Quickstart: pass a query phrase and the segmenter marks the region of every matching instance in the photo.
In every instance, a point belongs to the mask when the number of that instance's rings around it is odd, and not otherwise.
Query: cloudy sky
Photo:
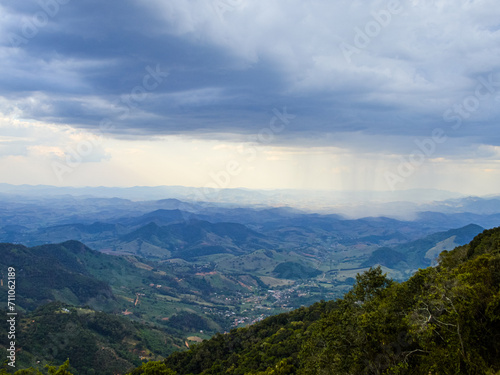
[[[108,0],[48,0],[32,1],[4,0],[0,4],[0,183],[77,186],[180,185],[206,187],[290,188],[345,190],[395,190],[415,188],[435,188],[471,194],[496,194],[500,185],[500,8],[495,0],[335,0]]]

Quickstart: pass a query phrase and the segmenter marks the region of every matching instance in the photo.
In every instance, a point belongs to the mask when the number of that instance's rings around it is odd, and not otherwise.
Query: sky
[[[3,0],[0,6],[0,182],[14,184],[43,184],[61,186],[137,186],[178,185],[211,188],[358,190],[440,189],[475,195],[499,193],[500,177],[500,8],[494,0],[341,0],[333,1],[321,0],[122,0],[118,1],[70,0]]]

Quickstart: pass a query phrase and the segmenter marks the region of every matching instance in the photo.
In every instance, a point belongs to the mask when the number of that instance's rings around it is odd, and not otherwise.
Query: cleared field
[[[266,284],[271,287],[278,286],[286,286],[294,284],[294,280],[280,279],[267,276],[259,276],[262,282]]]

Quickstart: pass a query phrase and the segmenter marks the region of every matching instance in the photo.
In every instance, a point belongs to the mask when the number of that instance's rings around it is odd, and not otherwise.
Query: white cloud
[[[98,136],[81,130],[77,130],[69,126],[63,127],[60,125],[25,120],[13,119],[0,115],[0,157],[7,157],[13,155],[22,156],[28,158],[35,158],[48,161],[53,160],[60,160],[64,161],[66,157],[85,149],[85,155],[81,158],[82,163],[89,162],[98,162],[109,157],[103,146],[104,140]],[[92,145],[91,149],[87,153],[88,145]]]

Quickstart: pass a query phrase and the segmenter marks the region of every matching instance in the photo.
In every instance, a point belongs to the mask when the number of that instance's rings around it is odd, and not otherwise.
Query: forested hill
[[[250,327],[234,330],[227,334],[219,334],[185,352],[174,353],[163,362],[151,362],[135,370],[130,374],[239,374],[243,375],[284,374],[500,374],[500,258],[500,228],[483,231],[469,244],[441,254],[439,266],[420,270],[406,282],[396,283],[386,278],[379,267],[357,276],[355,287],[340,300],[316,303],[310,307],[271,317]]]
[[[96,278],[91,271],[93,269],[112,268],[107,265],[111,263],[116,270],[127,261],[111,257],[88,248],[78,241],[68,241],[62,244],[46,245],[30,248],[17,244],[0,243],[0,266],[2,270],[7,270],[10,266],[15,265],[17,274],[16,295],[16,307],[29,310],[55,300],[81,305],[89,305],[95,308],[111,310],[116,307],[116,299],[109,284],[101,279]],[[5,279],[5,274],[1,273],[2,279]]]

